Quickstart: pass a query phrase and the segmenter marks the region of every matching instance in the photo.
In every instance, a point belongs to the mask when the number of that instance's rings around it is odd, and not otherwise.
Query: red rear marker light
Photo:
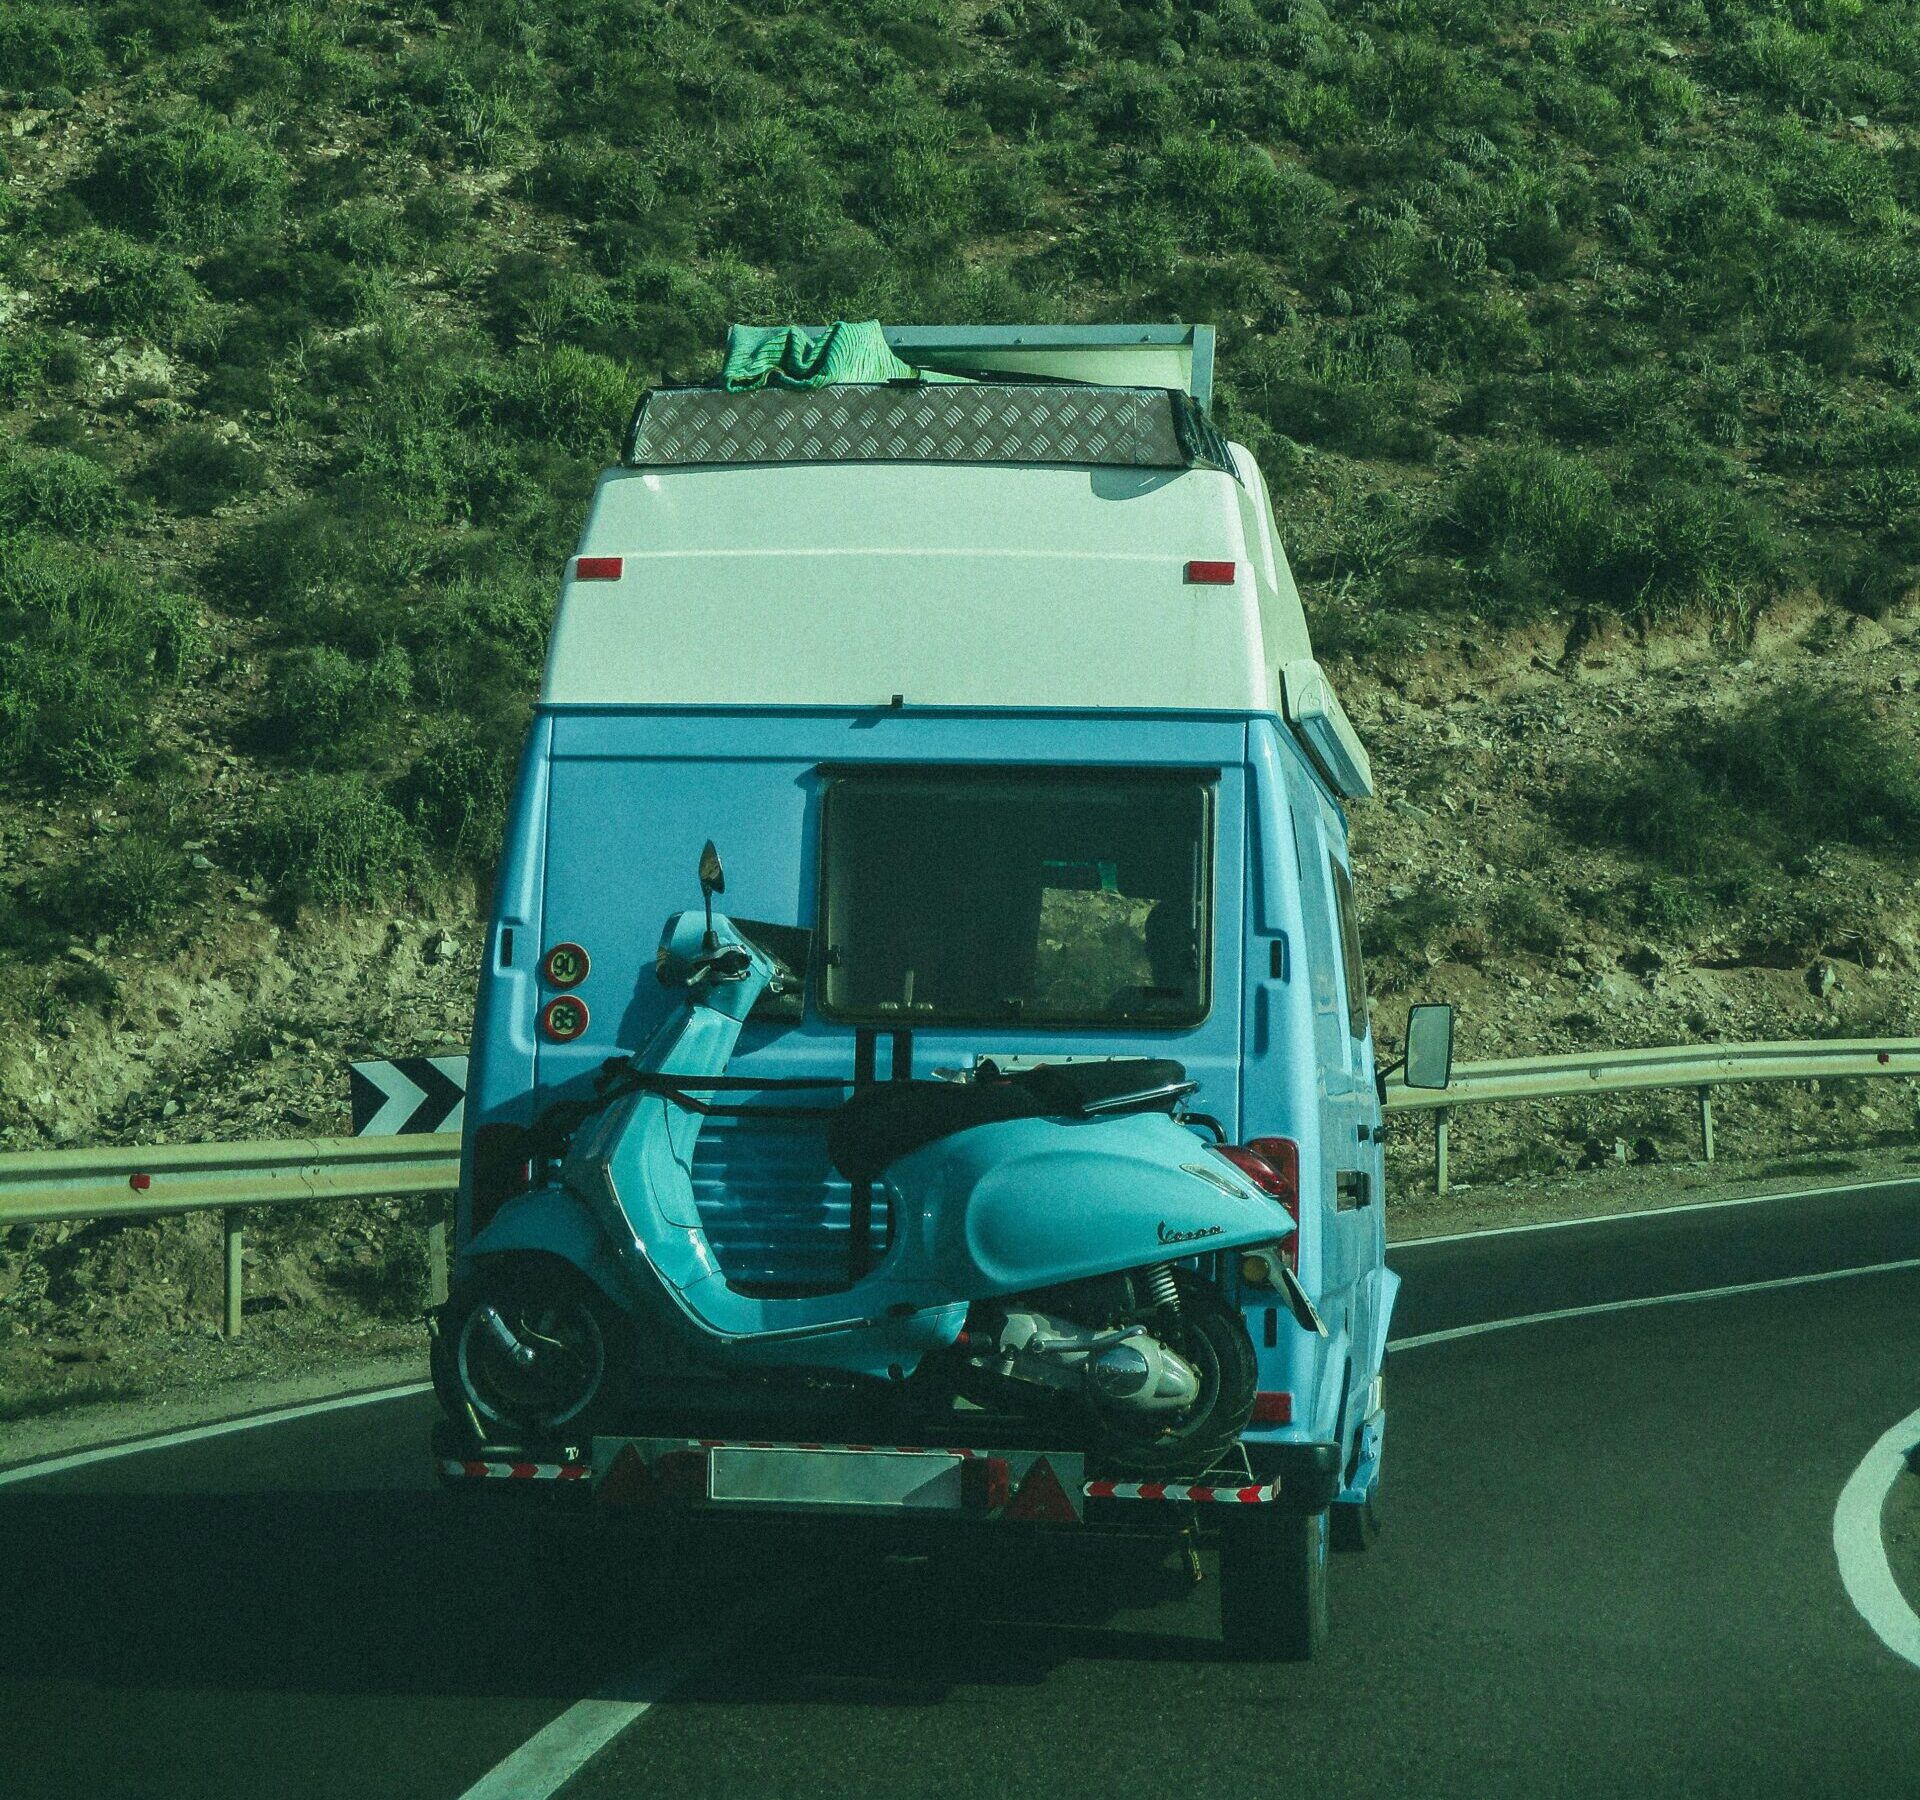
[[[615,556],[583,556],[575,559],[574,574],[576,580],[620,580],[623,572],[623,558]]]
[[[1294,1141],[1276,1137],[1259,1137],[1244,1146],[1216,1145],[1213,1151],[1233,1164],[1258,1190],[1279,1202],[1294,1226],[1277,1247],[1277,1255],[1286,1268],[1298,1270],[1299,1179],[1298,1147]]]
[[[960,1464],[962,1509],[970,1511],[995,1511],[1007,1506],[1010,1496],[1010,1465],[1004,1457],[969,1457]]]
[[[1188,584],[1201,585],[1232,585],[1236,577],[1236,564],[1232,561],[1210,560],[1189,560],[1185,566],[1185,579]]]
[[[1284,1391],[1256,1392],[1251,1418],[1255,1424],[1283,1425],[1292,1423],[1292,1393]]]

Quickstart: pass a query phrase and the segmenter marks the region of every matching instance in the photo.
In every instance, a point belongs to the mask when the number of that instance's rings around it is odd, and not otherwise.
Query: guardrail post
[[[222,1213],[224,1241],[224,1329],[227,1338],[235,1338],[241,1333],[243,1294],[243,1247],[242,1212],[235,1207]]]
[[[428,1304],[433,1307],[443,1306],[448,1294],[448,1251],[447,1202],[436,1196],[430,1202],[432,1214],[427,1230],[428,1286]]]
[[[1715,1159],[1715,1146],[1712,1110],[1712,1088],[1703,1084],[1698,1090],[1699,1108],[1704,1161],[1711,1162]]]
[[[1435,1110],[1435,1170],[1436,1194],[1443,1195],[1449,1191],[1449,1109],[1443,1107]]]

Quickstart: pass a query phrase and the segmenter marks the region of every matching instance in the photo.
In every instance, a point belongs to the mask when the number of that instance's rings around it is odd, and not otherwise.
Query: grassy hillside
[[[284,901],[357,906],[490,857],[554,585],[592,477],[645,383],[708,376],[730,319],[1206,319],[1221,327],[1218,415],[1268,468],[1322,647],[1360,673],[1390,674],[1434,633],[1518,629],[1544,616],[1708,621],[1735,642],[1768,600],[1801,588],[1874,618],[1920,582],[1920,27],[1908,0],[1222,0],[1221,5],[865,0],[823,6],[714,0],[10,1],[0,14],[0,738],[15,804],[0,932],[12,1000],[43,1024],[77,999],[45,956],[72,938],[164,942],[216,882],[236,878]],[[1788,695],[1645,744],[1620,782],[1571,769],[1553,793],[1563,829],[1636,858],[1676,916],[1732,905],[1813,839],[1894,855],[1920,824],[1920,761],[1883,697],[1827,710]]]

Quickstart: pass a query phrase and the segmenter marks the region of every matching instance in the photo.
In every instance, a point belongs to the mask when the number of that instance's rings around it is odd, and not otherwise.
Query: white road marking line
[[[1891,1187],[1920,1186],[1920,1173],[1908,1176],[1830,1185],[1809,1189],[1731,1197],[1726,1199],[1681,1203],[1626,1212],[1541,1221],[1520,1225],[1487,1228],[1389,1241],[1386,1253],[1418,1249],[1424,1246],[1582,1226],[1610,1224],[1629,1220],[1694,1213],[1771,1202],[1812,1198]]]
[[[1844,1486],[1834,1515],[1833,1540],[1842,1582],[1853,1605],[1881,1641],[1895,1654],[1920,1668],[1920,1620],[1891,1574],[1881,1531],[1881,1516],[1886,1496],[1905,1465],[1906,1453],[1920,1436],[1920,1410],[1914,1411],[1880,1437]]]
[[[317,1401],[106,1446],[54,1456],[0,1472],[0,1486],[22,1482],[133,1454],[179,1446],[237,1432],[288,1422],[329,1412],[417,1396],[431,1390],[429,1382],[416,1382],[396,1387]]]
[[[744,1630],[749,1616],[762,1611],[764,1603],[749,1603],[736,1609],[702,1637],[675,1647],[594,1696],[574,1704],[510,1754],[463,1793],[459,1800],[549,1800],[584,1766],[687,1679],[731,1649]]]
[[[1920,1257],[1818,1273],[1572,1307],[1478,1323],[1389,1341],[1389,1353],[1540,1323],[1734,1295],[1783,1289],[1861,1276],[1920,1268]]]

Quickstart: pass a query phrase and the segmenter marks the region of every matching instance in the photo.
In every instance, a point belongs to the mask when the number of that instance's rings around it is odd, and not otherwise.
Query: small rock
[[[1809,990],[1817,997],[1823,999],[1829,996],[1838,984],[1837,973],[1830,962],[1822,962],[1816,964],[1808,970],[1806,979]]]
[[[1402,797],[1395,799],[1392,803],[1394,810],[1406,817],[1418,821],[1427,821],[1433,816],[1429,811],[1410,800]]]
[[[449,932],[441,931],[429,940],[425,949],[426,959],[431,962],[445,962],[451,960],[458,952],[459,947],[458,942]]]
[[[1664,40],[1656,40],[1649,46],[1651,55],[1662,61],[1671,61],[1676,59],[1680,54],[1676,46]]]
[[[195,872],[206,872],[212,870],[214,866],[213,862],[203,854],[196,854],[191,857],[190,866]]]
[[[162,1108],[162,1118],[170,1118],[176,1116],[180,1110],[179,1103],[173,1099],[167,1099]]]
[[[1855,129],[1865,130],[1869,127],[1870,121],[1868,115],[1852,115],[1848,117],[1847,123]]]

